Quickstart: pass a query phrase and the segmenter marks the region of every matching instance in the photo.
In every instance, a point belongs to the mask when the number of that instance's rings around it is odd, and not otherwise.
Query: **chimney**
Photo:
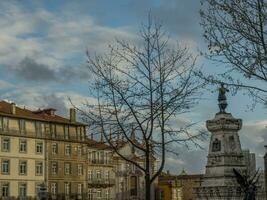
[[[15,115],[16,113],[16,104],[15,103],[11,103],[11,114]]]
[[[70,108],[70,122],[74,123],[75,121],[76,123],[76,112],[75,108]]]

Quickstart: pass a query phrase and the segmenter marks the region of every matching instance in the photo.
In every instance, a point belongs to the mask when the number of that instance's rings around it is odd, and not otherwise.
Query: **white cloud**
[[[63,11],[59,15],[42,9],[31,10],[31,12],[26,12],[20,5],[9,3],[1,3],[1,9],[4,14],[0,19],[1,30],[0,35],[0,40],[1,44],[0,51],[0,64],[14,65],[27,56],[33,58],[42,64],[46,64],[51,68],[55,68],[64,66],[65,62],[70,61],[73,57],[78,56],[82,57],[85,53],[86,48],[92,51],[103,52],[106,48],[108,43],[116,37],[121,38],[132,38],[133,36],[128,28],[123,27],[119,28],[114,28],[97,25],[91,16],[79,15],[70,17],[65,15]]]

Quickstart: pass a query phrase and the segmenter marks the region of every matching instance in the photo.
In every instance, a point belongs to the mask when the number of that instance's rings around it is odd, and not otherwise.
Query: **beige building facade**
[[[0,139],[1,143],[0,152],[1,167],[0,180],[1,198],[14,196],[15,197],[32,197],[36,196],[40,185],[45,182],[45,172],[44,168],[45,164],[45,140],[41,136],[37,136],[37,133],[35,129],[35,123],[31,120],[20,117],[17,113],[15,104],[9,104],[5,102],[0,102]]]

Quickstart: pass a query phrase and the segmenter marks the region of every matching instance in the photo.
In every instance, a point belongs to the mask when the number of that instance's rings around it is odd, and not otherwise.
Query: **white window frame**
[[[2,168],[1,172],[3,173],[1,174],[5,174],[5,175],[10,173],[10,160],[4,159],[6,160],[2,160],[1,166]]]
[[[20,160],[19,163],[19,175],[27,175],[27,161],[25,160]]]
[[[19,187],[18,188],[19,192],[18,193],[19,197],[27,197],[27,184],[25,183],[19,183]]]
[[[1,186],[1,196],[4,197],[9,197],[10,195],[10,184],[8,183],[2,183]]]
[[[44,150],[43,149],[43,142],[39,141],[37,142],[36,143],[36,153],[38,154],[42,154]]]
[[[44,166],[43,168],[43,162],[41,161],[36,161],[35,164],[36,175],[39,176],[43,175],[43,170]]]
[[[25,139],[20,139],[19,144],[19,152],[22,153],[26,153],[27,151],[27,140]]]
[[[11,148],[11,142],[10,138],[8,138],[4,137],[3,139],[2,137],[2,148],[1,148],[3,152],[9,152]]]

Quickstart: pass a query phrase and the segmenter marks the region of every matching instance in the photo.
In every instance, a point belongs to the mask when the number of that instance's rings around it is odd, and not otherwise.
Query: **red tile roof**
[[[5,101],[0,101],[0,115],[5,116],[13,117],[17,118],[30,119],[34,120],[50,122],[59,123],[76,125],[80,125],[84,126],[86,125],[79,122],[72,123],[69,119],[62,117],[58,115],[51,115],[46,111],[50,110],[54,110],[54,111],[56,110],[52,108],[43,110],[33,111],[30,110],[25,108],[21,108],[17,106],[16,107],[16,113],[14,114],[12,114],[11,109],[12,103],[9,103]]]

